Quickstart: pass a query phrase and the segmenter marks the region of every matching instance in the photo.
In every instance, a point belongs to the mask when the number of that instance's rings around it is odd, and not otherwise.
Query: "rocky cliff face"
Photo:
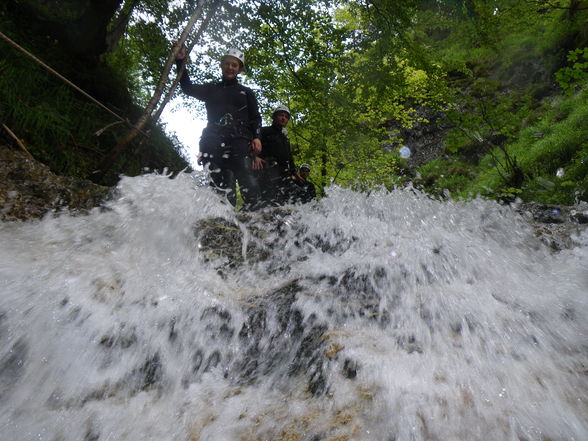
[[[108,187],[99,186],[88,181],[76,178],[58,176],[52,173],[48,167],[35,160],[23,151],[4,145],[0,145],[0,220],[9,221],[26,220],[40,218],[48,213],[61,211],[84,212],[100,204],[111,191]]]

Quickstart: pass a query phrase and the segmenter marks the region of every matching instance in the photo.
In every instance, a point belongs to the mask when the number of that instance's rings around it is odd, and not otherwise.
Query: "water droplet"
[[[554,183],[541,177],[537,177],[536,180],[536,182],[544,188],[548,190],[552,189],[555,185]]]
[[[399,149],[399,153],[401,158],[409,158],[411,155],[411,151],[409,147],[404,146]]]

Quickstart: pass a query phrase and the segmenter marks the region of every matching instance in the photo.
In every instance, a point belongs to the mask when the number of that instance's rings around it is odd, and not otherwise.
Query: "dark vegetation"
[[[91,179],[101,160],[129,129],[129,125],[90,100],[3,40],[0,47],[0,119],[21,141],[35,158],[49,166],[54,173]],[[111,0],[95,2],[11,1],[0,4],[0,28],[2,32],[125,120],[134,121],[143,111],[129,91],[129,83],[125,72],[110,66],[105,60],[107,27],[120,2]],[[116,182],[117,174],[136,175],[146,170],[168,170],[177,172],[189,166],[182,152],[182,147],[177,140],[167,135],[160,124],[151,124],[148,136],[138,138],[125,155],[119,158],[102,183],[111,184]],[[2,130],[3,142],[15,142]]]
[[[198,81],[216,77],[218,54],[229,45],[246,49],[248,61],[245,81],[256,87],[266,116],[276,103],[288,104],[295,114],[289,131],[298,161],[313,165],[311,178],[320,188],[333,183],[363,191],[380,186],[390,187],[410,183],[436,196],[466,198],[478,195],[506,201],[521,200],[565,204],[588,200],[588,0],[431,0],[293,1],[263,0],[249,2],[204,2],[204,14],[215,14],[208,27],[195,39],[200,43],[191,54],[190,73]],[[128,122],[122,121],[71,88],[4,41],[0,41],[0,119],[38,159],[60,174],[90,178],[142,113],[162,71],[171,46],[199,2],[189,1],[178,4],[165,0],[106,0],[60,1],[9,0],[0,4],[0,30],[64,75]],[[179,142],[165,134],[160,123],[152,123],[118,158],[101,182],[113,184],[118,174],[134,175],[153,169],[178,172],[187,166]],[[406,160],[397,153],[402,146],[410,147],[413,155]],[[5,142],[16,143],[4,129],[0,129]]]

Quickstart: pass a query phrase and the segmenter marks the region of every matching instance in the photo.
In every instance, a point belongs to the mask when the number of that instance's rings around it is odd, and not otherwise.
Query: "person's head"
[[[244,53],[237,49],[232,48],[227,50],[225,54],[221,58],[221,62],[220,64],[223,78],[228,79],[232,79],[236,78],[238,74],[242,72],[244,68]]]
[[[272,115],[273,123],[283,128],[288,124],[290,117],[290,112],[287,106],[280,105],[276,107]]]
[[[301,165],[300,164],[298,172],[299,176],[305,180],[307,179],[310,173],[310,165],[305,163]]]

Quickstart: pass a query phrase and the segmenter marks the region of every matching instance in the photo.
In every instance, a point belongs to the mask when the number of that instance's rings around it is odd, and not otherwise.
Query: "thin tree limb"
[[[168,103],[173,95],[174,92],[177,87],[185,69],[186,59],[184,59],[171,86],[165,96],[162,102],[153,117],[153,121],[157,121],[161,115],[165,107]],[[214,1],[208,14],[205,18],[191,43],[187,46],[186,55],[190,53],[206,29],[210,21],[216,12],[216,10],[220,4],[220,0],[214,0]]]
[[[32,159],[34,159],[30,152],[27,150],[24,144],[15,134],[12,130],[3,123],[2,122],[2,126],[6,131],[16,142],[19,147]]]
[[[198,0],[197,6],[194,12],[191,16],[180,37],[177,45],[172,48],[164,67],[155,90],[141,117],[137,121],[125,137],[121,139],[111,152],[107,155],[98,168],[98,171],[92,177],[93,181],[100,182],[132,141],[142,130],[149,121],[156,106],[160,100],[168,78],[178,52],[186,40],[193,28],[197,20],[200,18],[205,0]]]

